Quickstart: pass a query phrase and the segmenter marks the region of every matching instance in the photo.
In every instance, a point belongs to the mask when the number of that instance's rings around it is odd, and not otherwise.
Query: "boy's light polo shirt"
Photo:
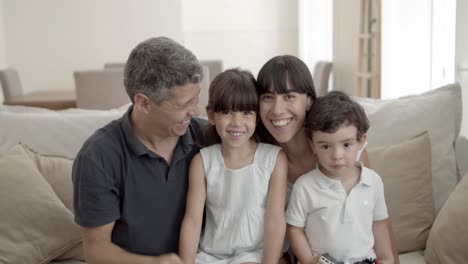
[[[286,214],[287,223],[294,226],[305,228],[305,233],[312,251],[316,253],[329,253],[339,261],[345,261],[367,257],[375,257],[374,246],[374,239],[372,229],[373,221],[386,219],[388,215],[384,195],[382,180],[377,173],[357,163],[362,168],[360,179],[348,195],[340,181],[331,179],[324,175],[318,168],[300,177],[295,183]]]

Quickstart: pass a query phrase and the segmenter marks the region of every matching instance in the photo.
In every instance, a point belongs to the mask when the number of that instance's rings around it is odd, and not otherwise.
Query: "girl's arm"
[[[300,263],[304,264],[317,263],[317,259],[313,257],[312,253],[309,246],[308,241],[305,235],[304,227],[299,227],[293,226],[288,224],[287,229],[287,233],[290,245],[295,255],[298,259]]]
[[[273,172],[270,181],[265,214],[264,232],[263,259],[262,263],[271,264],[277,264],[282,254],[282,249],[284,241],[286,229],[285,212],[285,203],[287,188],[287,159],[284,152],[280,151],[278,154]]]
[[[373,221],[373,233],[375,241],[374,248],[376,252],[377,258],[382,264],[394,264],[394,258],[392,250],[391,239],[389,234],[387,225],[386,220],[381,220],[379,221]]]
[[[195,263],[195,260],[197,252],[203,218],[203,214],[206,196],[206,185],[205,174],[203,166],[203,162],[200,154],[197,154],[192,160],[189,173],[189,182],[185,214],[181,228],[179,246],[179,254],[184,263]]]

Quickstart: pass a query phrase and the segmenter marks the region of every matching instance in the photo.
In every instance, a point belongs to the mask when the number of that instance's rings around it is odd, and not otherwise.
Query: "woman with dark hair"
[[[316,97],[315,89],[312,76],[306,64],[297,57],[289,55],[272,57],[260,70],[257,79],[257,91],[260,100],[259,107],[259,113],[261,121],[258,126],[258,130],[259,136],[263,141],[281,146],[287,157],[288,161],[288,189],[287,202],[289,199],[289,195],[296,180],[301,176],[314,169],[317,159],[313,152],[304,128],[304,121]],[[392,240],[392,248],[398,264],[398,257],[390,221],[387,219],[387,224]],[[357,156],[366,166],[368,162],[367,153],[365,149]]]

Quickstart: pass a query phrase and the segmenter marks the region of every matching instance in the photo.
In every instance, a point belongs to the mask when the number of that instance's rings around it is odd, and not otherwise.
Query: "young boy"
[[[327,95],[316,99],[313,104],[305,124],[305,128],[313,150],[318,159],[316,169],[300,177],[295,183],[286,214],[288,236],[294,253],[302,264],[319,262],[320,257],[330,257],[338,263],[393,263],[393,258],[389,234],[384,221],[388,216],[384,195],[383,182],[377,173],[363,166],[361,162],[356,162],[356,157],[366,140],[366,133],[369,127],[369,122],[362,107],[345,94],[334,90]]]

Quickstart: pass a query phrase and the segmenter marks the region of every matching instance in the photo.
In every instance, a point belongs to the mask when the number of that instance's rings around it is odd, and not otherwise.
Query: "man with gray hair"
[[[177,254],[179,245],[179,233],[185,210],[188,182],[188,170],[191,159],[198,152],[203,140],[201,129],[207,121],[193,117],[199,114],[198,108],[202,68],[194,54],[173,40],[163,37],[149,39],[137,45],[130,54],[125,67],[124,76],[124,84],[132,104],[122,118],[115,120],[95,132],[83,145],[74,162],[73,173],[75,221],[80,225],[86,259],[90,263],[182,263]]]

